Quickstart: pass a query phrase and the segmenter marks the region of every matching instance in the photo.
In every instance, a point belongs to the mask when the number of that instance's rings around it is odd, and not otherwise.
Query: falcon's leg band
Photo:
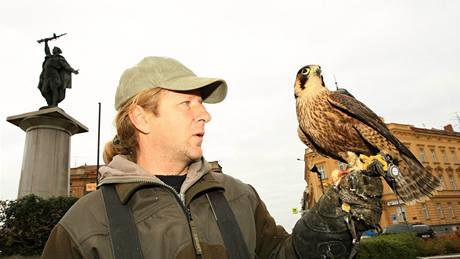
[[[384,168],[385,171],[386,169],[386,173],[384,176],[387,178],[393,179],[390,181],[394,181],[399,175],[399,167],[394,163],[393,159],[390,155],[382,153],[382,155],[385,160],[388,164],[387,168]]]

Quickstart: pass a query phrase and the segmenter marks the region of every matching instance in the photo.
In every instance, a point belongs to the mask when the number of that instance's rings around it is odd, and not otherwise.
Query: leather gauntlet
[[[298,221],[293,230],[293,244],[296,252],[299,258],[349,258],[354,246],[359,240],[361,233],[368,229],[378,228],[378,224],[381,214],[381,206],[380,201],[383,189],[379,172],[374,168],[370,167],[368,171],[362,172],[352,172],[347,175],[337,185],[332,185],[320,199],[314,207],[306,212],[302,218]]]
[[[336,188],[333,187],[328,189],[326,193],[322,196],[316,205],[305,213],[303,217],[298,221],[293,230],[293,244],[296,252],[299,258],[347,258],[351,252],[352,244],[352,237],[350,232],[344,219],[347,215],[341,208],[338,192]]]

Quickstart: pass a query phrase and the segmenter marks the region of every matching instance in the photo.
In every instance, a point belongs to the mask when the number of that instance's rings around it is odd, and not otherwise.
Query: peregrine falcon
[[[381,119],[374,112],[361,102],[348,95],[328,90],[325,85],[320,66],[316,65],[309,65],[300,69],[297,74],[294,87],[294,92],[296,103],[297,118],[299,123],[298,134],[303,143],[322,155],[350,164],[362,163],[363,158],[378,156],[383,166],[387,166],[385,161],[391,161],[399,170],[399,174],[394,176],[395,185],[389,184],[399,195],[402,200],[409,204],[418,201],[423,201],[434,195],[440,188],[440,182],[427,170],[422,165],[406,146],[401,143],[389,130]],[[379,154],[384,154],[387,160],[383,161]],[[384,178],[389,182],[388,177]]]

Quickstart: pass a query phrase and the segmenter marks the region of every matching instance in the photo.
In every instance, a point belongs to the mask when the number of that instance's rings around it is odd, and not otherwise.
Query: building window
[[[341,170],[346,170],[348,165],[346,164],[348,163],[344,163],[340,161],[336,161],[338,162],[338,169]]]
[[[397,223],[397,219],[396,214],[391,214],[391,218],[392,224],[396,224]]]
[[[422,203],[424,204],[421,204],[422,212],[423,215],[425,220],[429,219],[430,217],[429,218],[429,213],[426,203]]]
[[[419,151],[419,158],[421,162],[425,162],[426,161],[424,149],[422,148],[420,148]]]
[[[455,163],[458,163],[458,160],[456,154],[454,150],[452,150],[451,153],[452,157],[452,161]]]
[[[436,153],[435,155],[435,150],[433,149],[431,149],[431,153],[432,159],[433,162],[437,162]]]
[[[437,203],[436,206],[436,208],[438,212],[438,214],[440,218],[444,218],[444,214],[440,203]]]
[[[446,153],[445,150],[441,150],[441,156],[443,160],[444,163],[448,163],[448,158]]]
[[[406,212],[404,207],[398,207],[396,208],[397,212],[398,221],[401,222],[405,222],[406,220]]]
[[[448,211],[449,215],[451,218],[455,218],[455,215],[452,207],[450,202],[446,204],[448,204]]]
[[[452,190],[457,190],[456,182],[454,177],[455,176],[451,175],[449,176],[449,180]]]
[[[442,175],[438,176],[438,178],[440,182],[442,189],[445,190],[446,189],[445,186],[446,188],[444,181],[444,179]]]
[[[320,171],[321,177],[321,179],[326,179],[326,177],[324,165],[319,165],[317,166],[319,173]]]

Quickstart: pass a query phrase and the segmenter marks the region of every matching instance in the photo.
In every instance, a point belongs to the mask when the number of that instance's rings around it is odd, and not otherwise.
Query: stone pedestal
[[[67,114],[61,108],[54,107],[33,112],[8,117],[7,121],[19,127],[26,132],[26,136],[18,195],[19,198],[32,193],[45,198],[56,196],[69,196],[69,175],[70,153],[70,137],[75,134],[88,132],[88,128]]]

